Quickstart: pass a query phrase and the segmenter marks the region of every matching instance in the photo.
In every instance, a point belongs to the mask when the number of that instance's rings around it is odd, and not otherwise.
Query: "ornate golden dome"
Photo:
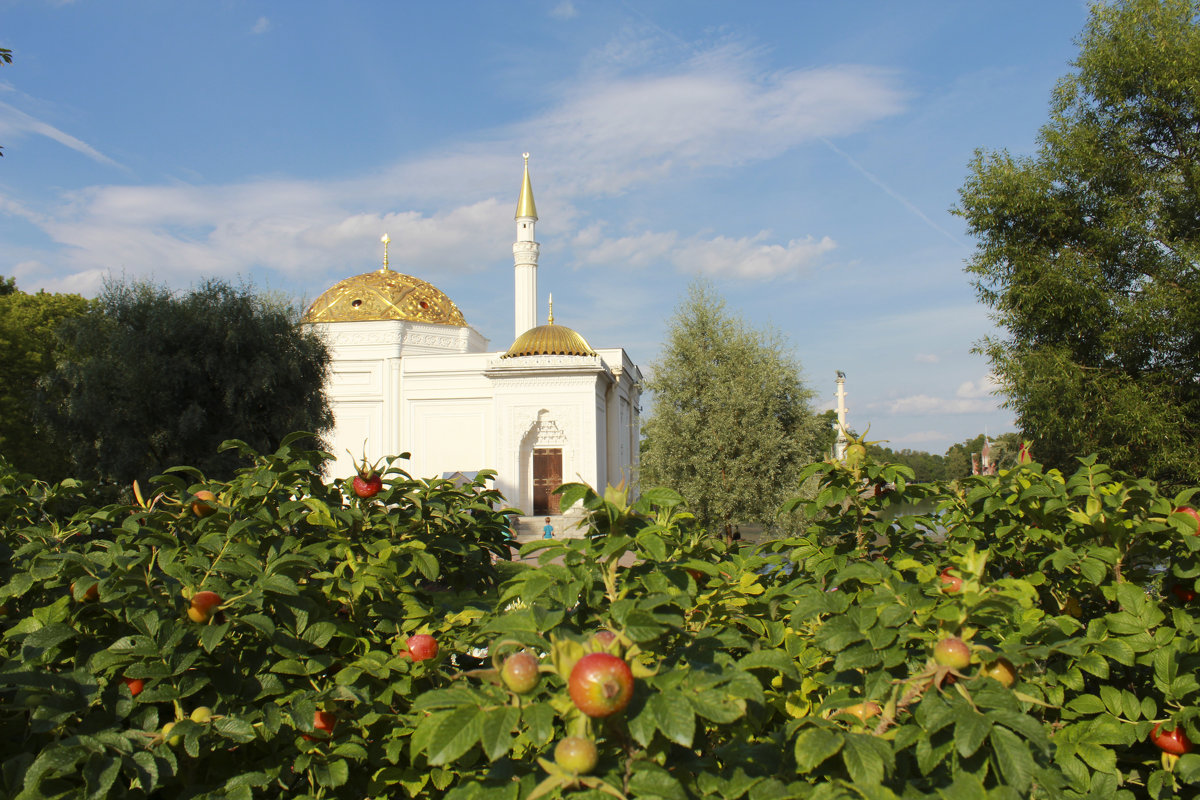
[[[554,324],[552,318],[548,324],[532,328],[519,336],[502,358],[538,355],[554,355],[593,356],[597,355],[582,336],[571,328]]]
[[[440,290],[423,280],[390,270],[385,265],[384,269],[347,278],[324,292],[306,311],[302,321],[310,323],[392,320],[416,321],[465,327],[467,323],[456,305]]]

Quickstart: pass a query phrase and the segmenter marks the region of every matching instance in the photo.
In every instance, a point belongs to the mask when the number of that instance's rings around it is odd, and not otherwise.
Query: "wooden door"
[[[539,448],[533,450],[533,515],[555,515],[559,513],[559,496],[551,493],[562,484],[562,448]]]

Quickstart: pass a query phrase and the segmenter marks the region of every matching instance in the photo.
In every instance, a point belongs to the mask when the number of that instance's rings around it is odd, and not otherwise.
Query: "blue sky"
[[[596,347],[624,346],[644,369],[656,358],[674,310],[695,277],[709,278],[734,314],[785,334],[821,407],[832,406],[835,369],[846,371],[851,424],[892,445],[936,452],[980,432],[1012,430],[1012,416],[992,394],[987,362],[969,349],[993,328],[962,268],[973,244],[952,209],[975,148],[1032,153],[1056,80],[1068,72],[1088,10],[1081,2],[685,2],[570,0],[491,2],[209,2],[0,0],[0,46],[11,48],[15,61],[0,70],[0,275],[16,275],[19,289],[98,293],[106,276],[144,278],[184,289],[203,277],[222,276],[310,300],[343,277],[378,268],[382,233],[391,235],[391,266],[437,284],[498,350],[512,343],[512,223],[524,151],[530,151],[541,247],[539,294],[554,294],[556,322],[576,328]]]

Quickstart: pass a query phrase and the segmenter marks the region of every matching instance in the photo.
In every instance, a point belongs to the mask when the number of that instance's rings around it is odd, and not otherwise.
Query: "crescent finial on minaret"
[[[528,168],[529,153],[525,152],[523,156],[525,163],[522,187],[515,216],[515,218],[519,219],[524,217],[536,220],[537,216]]]

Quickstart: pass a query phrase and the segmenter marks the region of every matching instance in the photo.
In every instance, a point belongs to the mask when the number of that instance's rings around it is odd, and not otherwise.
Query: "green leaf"
[[[412,551],[413,563],[425,579],[433,580],[439,577],[440,569],[437,559],[432,555],[424,551]]]
[[[968,708],[964,708],[955,717],[954,737],[959,754],[964,757],[969,757],[976,752],[986,738],[992,727],[991,722],[983,715],[978,712]]]
[[[249,742],[256,738],[255,730],[252,724],[240,718],[226,716],[213,721],[213,729],[223,736],[238,742]]]
[[[1190,784],[1200,783],[1200,755],[1192,753],[1181,755],[1176,765],[1176,773],[1183,782]]]
[[[522,718],[528,729],[528,734],[533,743],[537,745],[543,745],[549,742],[553,734],[553,724],[555,717],[554,709],[547,703],[536,703],[525,707],[521,710]]]
[[[491,762],[509,753],[514,738],[513,733],[521,716],[520,710],[510,706],[500,707],[483,712],[483,719],[480,725],[480,740],[484,753]]]
[[[737,662],[737,666],[743,670],[762,668],[767,668],[783,674],[791,674],[795,671],[793,661],[783,650],[773,649],[761,649],[749,653]]]
[[[684,747],[691,748],[695,725],[694,713],[691,706],[684,697],[676,693],[660,693],[652,696],[647,705],[653,705],[657,727],[667,739]]]
[[[878,785],[882,783],[886,772],[891,770],[893,758],[892,750],[886,742],[870,734],[857,734],[851,733],[846,736],[842,750],[842,759],[852,779],[857,783],[867,785]]]
[[[202,626],[200,634],[200,643],[204,650],[209,653],[214,651],[230,628],[230,622],[219,624],[210,624]]]
[[[702,693],[685,695],[692,707],[698,715],[718,724],[729,724],[741,717],[745,712],[745,704],[725,697],[716,692],[702,692]]]
[[[1071,710],[1083,714],[1096,714],[1105,712],[1105,705],[1098,696],[1088,694],[1084,694],[1075,697],[1068,702],[1067,707]]]
[[[76,636],[76,632],[68,625],[61,623],[54,623],[34,631],[25,637],[23,642],[23,646],[43,649],[49,649]]]
[[[801,729],[794,742],[794,752],[798,770],[803,773],[810,772],[826,760],[836,754],[843,747],[843,734],[839,731],[817,726],[808,726]]]
[[[1001,774],[1007,783],[1022,794],[1027,793],[1031,783],[1035,765],[1027,744],[1015,734],[1003,727],[994,726],[990,734],[990,739]]]
[[[284,659],[277,662],[271,666],[270,671],[274,673],[296,675],[306,675],[307,671],[304,665],[300,661],[293,659]]]
[[[632,775],[630,776],[629,787],[631,796],[647,800],[659,798],[663,800],[688,800],[687,794],[679,781],[663,768],[652,762],[642,759],[634,762]]]
[[[468,751],[480,738],[484,714],[477,708],[462,708],[435,716],[437,720],[426,750],[428,761],[431,765],[445,764],[456,760]]]

